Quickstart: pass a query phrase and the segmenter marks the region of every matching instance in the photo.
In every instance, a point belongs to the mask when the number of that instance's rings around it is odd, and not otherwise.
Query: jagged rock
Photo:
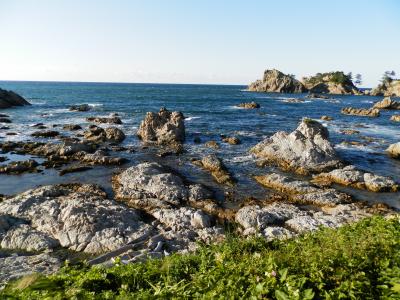
[[[385,97],[383,100],[378,102],[374,104],[373,108],[378,109],[400,109],[400,102],[398,102],[393,100],[389,97]]]
[[[366,189],[373,192],[395,192],[399,189],[399,185],[389,178],[358,170],[354,166],[350,165],[340,169],[336,169],[328,173],[322,173],[313,177],[313,182],[322,182],[325,184],[330,184],[335,183],[360,189]]]
[[[271,137],[266,139],[255,146],[250,150],[255,156],[262,159],[266,162],[276,164],[285,170],[292,170],[301,174],[317,173],[337,167],[342,165],[333,147],[328,140],[329,135],[328,130],[319,123],[315,121],[307,119],[303,119],[295,131],[289,134],[282,131],[276,133]]]
[[[127,159],[120,157],[114,157],[106,155],[103,151],[99,150],[92,154],[84,152],[79,152],[74,155],[74,158],[80,161],[89,165],[121,165],[127,162]]]
[[[109,117],[89,117],[85,119],[89,122],[101,123],[112,124],[122,124],[122,122],[120,118],[116,116],[111,116]]]
[[[53,137],[59,136],[59,132],[57,131],[50,130],[48,131],[37,131],[31,134],[31,136],[36,137],[52,138]]]
[[[150,142],[161,144],[182,143],[185,139],[185,132],[184,117],[182,113],[177,111],[171,112],[162,107],[158,113],[148,112],[145,117],[145,118],[141,123],[138,131],[137,132],[138,137],[145,142]]]
[[[0,169],[0,175],[1,173],[10,174],[20,174],[26,172],[31,172],[36,171],[36,166],[37,168],[38,164],[35,160],[29,159],[30,160],[22,161],[16,161],[12,162],[5,166],[1,166]]]
[[[393,144],[392,144],[389,146],[387,150],[386,150],[391,157],[396,158],[400,158],[400,142],[397,143]]]
[[[241,108],[250,109],[255,109],[260,108],[260,104],[257,103],[253,101],[254,102],[246,102],[238,104],[237,107]]]
[[[14,255],[0,258],[0,285],[4,284],[8,281],[17,279],[24,276],[37,273],[50,274],[58,271],[61,266],[62,261],[59,259],[49,254],[39,254],[37,255],[30,255],[20,256]]]
[[[86,140],[98,143],[101,142],[105,142],[118,143],[122,142],[125,138],[126,137],[122,130],[118,128],[114,127],[109,127],[105,129],[102,128],[95,125],[91,125],[84,133],[84,137]]]
[[[75,124],[66,124],[64,125],[63,126],[63,130],[67,130],[72,131],[80,130],[83,128],[79,125]]]
[[[113,187],[117,199],[127,201],[129,205],[149,210],[155,208],[169,208],[173,205],[180,205],[190,200],[197,201],[204,197],[210,198],[211,194],[201,185],[185,185],[181,177],[173,173],[160,164],[154,162],[152,163],[142,163],[136,166],[128,168],[120,174],[113,177]]]
[[[323,99],[327,100],[332,98],[331,97],[321,94],[313,93],[309,93],[309,94],[305,96],[305,98],[310,99]]]
[[[364,116],[371,117],[377,117],[381,114],[380,113],[379,109],[374,108],[366,109],[360,108],[346,107],[341,110],[342,115],[343,114],[350,115]]]
[[[24,98],[12,91],[8,91],[6,90],[0,89],[0,109],[5,108],[9,108],[15,106],[19,106],[30,105],[30,103],[24,99]]]
[[[306,77],[302,79],[302,82],[307,89],[312,93],[316,93],[341,94],[357,94],[355,95],[362,94],[353,83],[351,78],[342,72],[338,71],[339,72],[319,73],[310,77]]]
[[[21,225],[14,227],[8,231],[1,240],[0,247],[4,249],[19,249],[29,251],[41,251],[54,248],[59,245],[58,241],[50,237],[45,234],[34,229],[30,226],[25,224],[21,224]]]
[[[236,137],[224,137],[222,140],[222,141],[231,145],[237,145],[241,143],[240,139]]]
[[[206,156],[201,159],[203,160],[194,160],[193,163],[209,171],[216,181],[221,184],[233,185],[234,181],[223,163],[216,155],[212,154]]]
[[[238,210],[235,217],[236,222],[241,225],[244,229],[255,228],[260,230],[264,229],[268,226],[274,224],[279,224],[284,222],[297,216],[301,216],[307,214],[292,204],[275,202],[264,207],[261,207],[257,205],[246,206]]]
[[[58,151],[53,154],[57,154],[61,156],[70,156],[82,151],[85,152],[91,153],[95,151],[96,147],[96,146],[90,144],[79,142],[69,142],[67,141],[60,145]],[[48,145],[47,143],[45,147],[52,147]]]
[[[322,116],[321,115],[321,120],[327,121],[331,121],[334,119],[332,117],[328,116],[324,116],[326,115]]]
[[[69,107],[69,110],[72,111],[85,112],[90,110],[92,108],[87,104],[81,104],[79,105],[73,105]]]
[[[390,120],[396,122],[400,122],[400,115],[395,115],[391,116]]]
[[[394,80],[386,81],[381,84],[370,92],[370,95],[375,96],[387,96],[400,97],[400,80],[396,79],[398,80]]]
[[[264,75],[262,80],[258,80],[250,84],[248,88],[249,91],[262,92],[268,92],[289,93],[300,93],[308,91],[301,82],[297,80],[291,75],[287,75],[275,69],[272,70],[265,70]]]
[[[133,240],[144,232],[151,230],[150,226],[143,223],[137,211],[131,209],[107,199],[105,193],[94,185],[76,184],[72,185],[62,185],[46,186],[31,190],[5,200],[0,203],[0,211],[16,218],[22,218],[28,221],[31,228],[41,237],[45,236],[57,241],[63,247],[76,251],[83,251],[89,253],[100,253],[113,250]],[[44,247],[43,239],[30,237],[30,241],[39,243],[30,245],[32,247]]]
[[[296,180],[286,176],[274,173],[261,176],[255,176],[256,181],[264,186],[278,191],[284,194],[290,200],[294,202],[324,206],[334,206],[340,203],[347,202],[352,198],[348,195],[337,191],[333,189],[321,189],[305,181]]]

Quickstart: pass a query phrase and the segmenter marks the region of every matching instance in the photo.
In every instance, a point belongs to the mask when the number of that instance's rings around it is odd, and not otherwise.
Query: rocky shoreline
[[[118,257],[124,264],[165,256],[175,252],[184,253],[195,250],[199,243],[216,243],[225,239],[231,228],[235,228],[235,233],[244,237],[258,235],[268,239],[286,239],[323,226],[334,228],[376,214],[389,215],[397,212],[386,204],[371,204],[360,201],[355,197],[336,188],[337,185],[379,193],[396,193],[400,184],[391,178],[358,169],[342,159],[329,139],[329,130],[316,120],[303,118],[292,132],[278,131],[247,150],[260,167],[260,174],[247,178],[272,191],[265,199],[246,198],[236,207],[226,207],[217,198],[213,189],[203,184],[192,181],[176,169],[161,162],[166,157],[173,157],[178,165],[183,159],[198,172],[203,172],[225,191],[226,199],[236,183],[236,174],[226,167],[223,156],[218,155],[219,142],[209,143],[211,154],[205,153],[191,159],[182,155],[186,150],[185,118],[183,113],[162,108],[157,112],[148,112],[136,132],[144,148],[156,149],[160,161],[138,161],[127,167],[129,153],[140,150],[120,145],[129,135],[117,126],[127,121],[116,114],[106,116],[93,116],[88,105],[77,105],[68,109],[92,115],[85,120],[93,124],[83,127],[77,124],[70,124],[49,128],[43,124],[36,124],[32,137],[41,141],[0,142],[1,155],[12,154],[30,156],[29,160],[6,162],[0,166],[0,174],[40,173],[47,169],[57,170],[60,175],[76,172],[85,172],[94,166],[110,166],[114,172],[111,182],[112,193],[107,193],[96,184],[74,183],[40,186],[15,195],[0,196],[0,282],[4,283],[32,272],[52,273],[58,270],[65,260],[75,256],[84,255],[92,265],[101,264],[109,267]],[[288,85],[292,91],[304,92],[303,88],[292,79],[285,78],[285,87],[273,87],[285,92]],[[374,109],[398,109],[395,100],[386,99],[374,105]],[[242,142],[235,136],[221,136],[221,141],[232,148]],[[398,143],[390,146],[387,151],[392,158],[400,158]],[[243,102],[237,107],[253,110],[261,107],[257,102]],[[280,172],[272,172],[269,166],[275,166]],[[332,120],[327,116],[323,116],[326,121]]]

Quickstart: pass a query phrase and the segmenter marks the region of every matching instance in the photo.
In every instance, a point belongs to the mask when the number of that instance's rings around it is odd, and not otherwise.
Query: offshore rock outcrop
[[[396,78],[396,80],[385,81],[385,82],[377,86],[375,89],[371,90],[370,95],[375,96],[387,96],[400,97],[400,80]]]
[[[275,69],[272,70],[265,70],[263,78],[252,83],[248,87],[248,91],[261,92],[266,92],[289,93],[302,93],[308,91],[303,84],[292,76],[291,75],[287,75]]]
[[[386,150],[389,155],[394,158],[400,158],[400,142],[396,142],[398,143],[392,144],[390,145],[387,150]]]
[[[329,141],[329,131],[318,122],[308,119],[303,119],[295,131],[289,133],[281,131],[266,139],[255,146],[249,151],[262,160],[262,163],[270,163],[275,164],[285,170],[289,170],[294,171],[300,174],[304,174],[319,173],[339,167],[341,163],[333,147]]]
[[[385,97],[382,101],[376,102],[373,107],[375,109],[390,109],[388,110],[394,109],[392,110],[400,109],[400,102],[396,101],[395,101],[389,97]]]
[[[380,112],[379,109],[373,108],[366,109],[362,108],[344,107],[341,111],[342,114],[351,115],[361,116],[372,117],[376,117],[380,116]]]
[[[362,93],[358,89],[353,83],[350,77],[342,72],[336,71],[338,72],[320,73],[313,76],[303,78],[302,82],[307,89],[312,93],[341,94],[353,94],[357,95]]]
[[[182,113],[177,111],[171,112],[165,108],[161,108],[158,113],[150,112],[147,113],[144,120],[141,123],[137,133],[138,136],[142,141],[150,143],[155,143],[159,145],[166,145],[178,143],[182,143],[185,139],[185,130],[184,117]]]
[[[23,97],[12,91],[8,91],[0,88],[0,109],[13,107],[14,106],[19,106],[30,105],[30,103],[25,99]]]
[[[253,101],[251,102],[244,102],[237,105],[237,107],[241,108],[250,109],[255,109],[260,108],[260,104],[257,103]]]

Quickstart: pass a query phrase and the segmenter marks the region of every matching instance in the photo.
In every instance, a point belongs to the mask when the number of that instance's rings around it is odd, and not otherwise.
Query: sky
[[[264,70],[275,68],[299,78],[317,73],[337,70],[362,74],[364,87],[376,87],[384,71],[393,70],[400,74],[400,0],[337,0],[333,1],[313,0],[245,0],[145,0],[139,1],[109,0],[0,0],[0,80],[72,81],[185,83],[247,84],[262,76]]]

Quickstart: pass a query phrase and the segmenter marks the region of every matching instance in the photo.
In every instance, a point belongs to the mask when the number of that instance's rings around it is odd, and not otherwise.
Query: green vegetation
[[[304,78],[304,80],[307,84],[308,85],[314,86],[318,84],[323,83],[330,82],[338,84],[348,84],[352,85],[352,75],[351,73],[347,74],[347,75],[340,71],[339,71],[334,72],[322,73],[317,73],[316,75],[309,77]]]
[[[202,246],[198,252],[186,255],[173,255],[164,259],[126,265],[116,264],[113,268],[64,267],[59,274],[49,276],[30,276],[9,285],[0,294],[0,298],[25,299],[61,299],[65,298],[84,299],[129,299],[168,298],[270,299],[400,299],[400,223],[398,217],[387,219],[375,217],[336,230],[324,229],[287,241],[266,242],[262,239],[245,240],[233,237],[221,245]]]

